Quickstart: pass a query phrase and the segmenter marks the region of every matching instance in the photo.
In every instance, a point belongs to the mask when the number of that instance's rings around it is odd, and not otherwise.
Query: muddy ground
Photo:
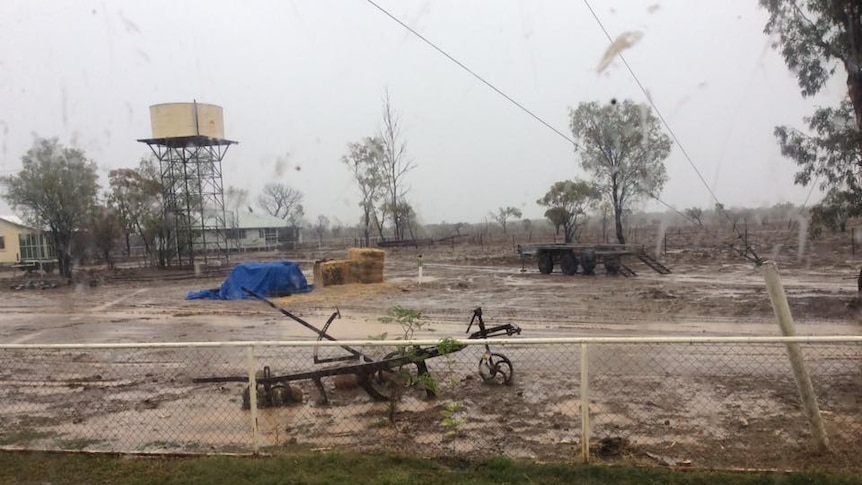
[[[400,334],[399,326],[377,321],[387,308],[398,305],[423,311],[429,322],[415,336],[421,338],[463,337],[472,308],[482,306],[489,323],[517,323],[526,337],[709,335],[778,335],[760,270],[743,260],[702,251],[671,250],[661,258],[674,272],[661,276],[632,261],[637,278],[540,275],[531,262],[523,266],[510,247],[490,248],[460,246],[388,251],[384,284],[318,288],[311,293],[279,299],[278,303],[319,326],[337,308],[343,317],[330,328],[336,338],[362,339],[386,333],[390,339]],[[810,466],[855,466],[862,447],[862,350],[859,345],[806,346],[826,423],[838,451],[826,458],[809,456],[810,440],[782,346],[601,346],[590,351],[592,428],[597,452],[604,451],[610,459],[682,462],[697,466],[795,468]],[[139,451],[249,451],[249,412],[241,410],[242,383],[194,384],[192,377],[243,374],[247,366],[244,348],[220,349],[74,350],[52,351],[0,350],[0,445],[14,447]],[[515,378],[513,386],[485,385],[475,372],[483,349],[475,347],[428,362],[440,390],[436,401],[412,392],[399,404],[394,425],[387,420],[387,404],[374,402],[360,389],[336,389],[332,379],[325,379],[329,404],[321,404],[318,390],[308,380],[297,384],[303,403],[260,411],[262,446],[393,448],[427,454],[487,455],[494,452],[540,460],[568,460],[576,455],[580,438],[580,348],[511,346],[500,350],[514,362]],[[222,276],[185,276],[144,269],[93,273],[94,287],[85,281],[55,289],[9,290],[22,279],[6,279],[0,294],[0,342],[13,344],[140,342],[181,342],[314,339],[315,335],[256,301],[184,301],[187,291],[218,286]],[[780,269],[800,335],[859,335],[862,329],[854,301],[856,260],[827,252],[816,260],[790,258]],[[256,348],[256,359],[280,375],[314,368],[310,349]],[[263,254],[254,257],[296,259],[310,279],[312,260],[342,253],[316,251],[289,255]],[[420,252],[424,263],[422,282],[416,280]]]

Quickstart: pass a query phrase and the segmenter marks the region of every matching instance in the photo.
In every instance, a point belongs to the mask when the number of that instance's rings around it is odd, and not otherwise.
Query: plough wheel
[[[486,353],[481,358],[479,362],[479,373],[484,382],[500,384],[511,385],[513,377],[513,367],[510,360],[502,354],[494,353]]]
[[[359,378],[359,384],[375,401],[390,401],[398,393],[405,393],[407,389],[414,386],[418,389],[424,389],[428,398],[437,397],[433,390],[424,386],[417,380],[418,376],[428,375],[428,370],[424,359],[414,363],[407,363],[398,368],[381,369],[363,378]],[[383,360],[395,359],[404,355],[399,352],[394,352],[385,356]]]

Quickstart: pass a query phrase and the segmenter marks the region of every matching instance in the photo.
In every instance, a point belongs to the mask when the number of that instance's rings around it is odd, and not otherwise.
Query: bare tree
[[[703,213],[703,209],[696,207],[690,207],[692,208],[687,208],[684,212],[687,217],[691,220],[696,222],[699,226],[703,225],[702,221]]]
[[[257,201],[258,206],[268,214],[286,221],[288,225],[294,227],[298,225],[304,213],[302,204],[303,195],[298,190],[294,189],[283,183],[270,183],[265,186],[262,193],[258,196]]]
[[[521,210],[515,207],[510,206],[508,207],[499,207],[497,213],[491,213],[491,217],[500,224],[503,230],[505,235],[507,231],[507,223],[509,218],[521,219],[522,215]]]
[[[239,214],[246,210],[249,193],[248,189],[229,186],[224,192],[224,202],[225,210],[229,215],[226,217],[228,230],[228,240],[233,241],[233,245],[236,250],[240,248]]]
[[[527,219],[523,219],[521,223],[523,228],[524,232],[528,234],[528,241],[532,241],[533,228],[532,227],[532,222],[528,217]]]
[[[380,135],[383,145],[383,155],[381,159],[381,173],[387,193],[387,200],[385,206],[385,213],[391,217],[393,225],[395,239],[404,239],[404,218],[398,216],[406,211],[399,211],[399,205],[407,203],[405,196],[408,190],[405,186],[404,176],[415,167],[413,160],[406,155],[406,145],[402,139],[400,117],[391,105],[388,89],[384,94],[383,119],[383,129]]]
[[[314,230],[318,237],[319,245],[322,246],[323,238],[325,234],[329,227],[330,223],[329,219],[323,215],[319,215],[316,222],[314,226]]]

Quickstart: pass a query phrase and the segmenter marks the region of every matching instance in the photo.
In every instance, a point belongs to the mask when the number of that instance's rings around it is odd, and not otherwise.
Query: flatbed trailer
[[[561,243],[537,243],[518,245],[517,250],[523,262],[532,257],[536,261],[539,271],[543,274],[551,274],[557,264],[563,274],[572,275],[579,273],[585,275],[595,275],[596,268],[601,265],[607,273],[613,275],[636,276],[635,272],[624,263],[624,257],[632,257],[641,261],[653,270],[660,274],[670,274],[671,270],[649,255],[643,245],[619,244]]]

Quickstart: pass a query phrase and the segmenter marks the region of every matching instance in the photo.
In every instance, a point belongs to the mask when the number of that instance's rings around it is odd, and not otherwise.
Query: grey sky
[[[542,216],[535,202],[554,181],[583,175],[571,145],[484,86],[362,0],[300,1],[48,1],[4,0],[0,10],[0,174],[16,170],[35,133],[83,147],[102,170],[135,165],[148,149],[134,140],[150,136],[149,104],[195,100],[224,106],[226,137],[241,142],[228,153],[224,169],[225,184],[246,187],[254,194],[267,182],[279,179],[304,192],[308,219],[325,214],[352,225],[358,218],[357,194],[341,161],[347,143],[375,133],[380,126],[381,95],[386,87],[401,114],[408,148],[418,167],[409,176],[411,200],[424,221],[478,221],[501,204],[520,206],[528,217]],[[624,54],[709,183],[726,205],[762,206],[782,201],[802,202],[808,191],[792,185],[793,164],[781,157],[771,131],[776,124],[796,124],[817,105],[833,104],[845,94],[840,75],[819,98],[802,99],[794,79],[762,31],[766,16],[755,0],[591,1],[612,36],[631,30],[643,31],[643,39]],[[558,128],[568,134],[567,108],[583,101],[623,98],[646,100],[618,59],[601,75],[595,69],[609,43],[581,1],[411,1],[379,0],[380,4]],[[712,200],[676,146],[667,162],[670,179],[661,198],[680,209],[694,205],[711,207]],[[275,162],[289,152],[288,166]]]

